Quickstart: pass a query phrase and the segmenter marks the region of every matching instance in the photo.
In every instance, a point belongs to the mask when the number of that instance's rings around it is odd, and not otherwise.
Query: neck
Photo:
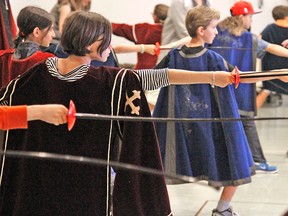
[[[284,27],[288,27],[288,19],[278,19],[280,20],[276,20],[275,23],[277,26]]]
[[[58,69],[61,74],[66,74],[73,70],[75,68],[81,65],[86,64],[90,64],[92,59],[86,56],[82,56],[70,55],[66,58],[59,58],[58,61]]]
[[[71,64],[79,66],[79,65],[86,64],[90,64],[91,62],[91,58],[87,57],[88,56],[83,56],[69,55],[66,59],[67,62],[68,60]]]
[[[190,43],[187,44],[188,47],[195,47],[204,46],[205,42],[204,44],[204,41],[198,38],[192,38],[190,42]]]

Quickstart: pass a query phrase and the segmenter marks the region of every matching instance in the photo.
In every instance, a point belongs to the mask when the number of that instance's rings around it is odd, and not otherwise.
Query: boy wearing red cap
[[[272,53],[278,56],[288,57],[288,50],[281,46],[264,41],[248,31],[250,29],[252,21],[252,17],[254,14],[261,13],[259,11],[255,12],[250,2],[244,1],[238,1],[230,8],[231,16],[218,23],[218,34],[210,47],[215,47],[214,50],[219,53],[230,63],[237,66],[242,71],[248,71],[255,70],[256,66],[256,57],[263,59],[266,52]],[[269,165],[263,153],[257,132],[255,122],[253,121],[242,121],[256,167],[256,172],[273,173],[278,172],[277,167]],[[244,118],[254,117],[256,113],[255,100],[256,91],[255,88],[255,84],[241,83],[235,91],[236,98],[238,105],[240,115]],[[230,49],[221,49],[221,47],[230,47]]]

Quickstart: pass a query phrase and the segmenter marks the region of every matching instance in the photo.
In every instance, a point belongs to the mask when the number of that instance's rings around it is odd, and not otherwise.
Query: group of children
[[[37,104],[61,104],[61,115],[46,115],[58,117],[57,123],[49,119],[43,120],[57,126],[38,121],[30,122],[27,130],[8,130],[5,135],[4,151],[11,149],[16,150],[48,152],[105,159],[109,163],[114,143],[113,139],[117,133],[122,140],[118,161],[163,171],[162,160],[164,165],[175,162],[175,172],[193,177],[199,180],[207,180],[209,185],[224,187],[218,204],[212,212],[212,216],[233,216],[240,215],[233,210],[230,203],[238,186],[250,182],[255,168],[242,122],[200,122],[168,124],[156,124],[157,136],[152,122],[106,121],[94,121],[84,120],[78,121],[72,131],[68,133],[67,126],[62,124],[68,120],[62,115],[68,112],[63,106],[68,106],[70,100],[74,101],[79,112],[112,115],[149,117],[151,114],[143,91],[162,88],[153,115],[164,117],[199,118],[239,118],[238,103],[233,84],[235,77],[232,67],[221,55],[210,49],[205,48],[206,44],[212,44],[218,32],[217,28],[220,14],[217,10],[204,6],[199,6],[188,11],[185,25],[192,40],[180,49],[172,49],[157,67],[162,69],[131,70],[114,67],[94,67],[90,65],[91,60],[106,61],[111,51],[111,36],[112,30],[110,22],[100,14],[80,10],[74,12],[65,20],[61,36],[61,45],[67,56],[66,58],[48,57],[30,65],[25,73],[12,77],[12,81],[0,90],[1,104],[12,106],[25,104],[29,106]],[[88,165],[41,161],[34,161],[30,159],[14,159],[6,157],[2,162],[0,185],[1,215],[109,215],[112,208],[114,215],[172,215],[165,180],[161,177],[117,170],[112,197],[110,195],[111,170],[109,166],[96,167]],[[28,33],[19,28],[19,37],[25,38],[33,32],[33,37],[39,36],[38,44],[42,44],[46,37],[53,38],[52,22],[49,18],[45,25],[32,28]],[[30,46],[28,41],[26,49],[26,60],[41,48]],[[16,57],[16,49],[9,51],[12,58],[2,60],[2,64],[12,64]],[[176,159],[166,157],[173,144],[176,151]],[[264,79],[259,78],[247,79],[242,78],[241,82],[253,83]],[[242,14],[247,19],[251,18],[251,13]],[[288,77],[274,77],[287,82]],[[7,55],[4,50],[3,56]]]

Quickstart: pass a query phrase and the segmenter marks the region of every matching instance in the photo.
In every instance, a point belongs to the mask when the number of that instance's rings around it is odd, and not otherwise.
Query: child
[[[74,11],[79,10],[89,11],[91,6],[91,0],[58,0],[54,7],[52,9],[50,13],[51,13],[55,21],[55,40],[58,40],[59,42],[62,32],[63,28],[63,24],[65,20],[69,15],[70,13]]]
[[[146,23],[140,23],[133,25],[124,24],[116,23],[112,23],[113,34],[123,37],[137,44],[154,44],[157,42],[161,42],[162,25],[166,19],[169,6],[162,4],[156,4],[153,11],[153,16],[154,24]],[[137,52],[137,63],[135,69],[150,69],[155,67],[157,60],[157,55],[151,55],[144,53],[144,49],[142,52]]]
[[[25,105],[19,106],[0,106],[0,130],[21,129],[28,129],[28,121],[41,120],[51,124],[58,125],[66,123],[67,119],[68,109],[62,105],[53,104],[49,105],[37,105],[23,106]]]
[[[32,6],[29,6],[22,9],[19,14],[17,18],[17,25],[19,29],[18,37],[14,40],[15,47],[14,49],[2,50],[0,52],[0,71],[1,75],[0,80],[0,86],[5,86],[13,79],[19,75],[23,73],[32,66],[37,63],[54,55],[50,53],[46,53],[41,50],[44,47],[48,47],[53,38],[55,34],[53,28],[53,24],[51,15],[46,11],[40,8]]]
[[[262,39],[270,43],[274,43],[276,44],[285,46],[285,43],[284,43],[288,36],[288,7],[285,5],[280,5],[275,7],[272,11],[272,15],[275,21],[274,23],[268,25],[261,33]],[[278,93],[284,94],[288,94],[287,86],[288,85],[280,81],[276,80],[272,81],[263,82],[263,88],[257,96],[256,99],[257,109],[261,108],[267,97],[270,95],[271,91],[274,91]],[[287,58],[281,57],[272,53],[267,53],[262,60],[262,70],[271,70],[284,68],[288,68],[288,63]]]
[[[243,127],[241,122],[218,122],[200,123],[180,123],[164,125],[163,123],[157,123],[156,127],[160,145],[163,161],[166,170],[180,174],[193,176],[199,180],[208,180],[208,184],[217,187],[224,186],[217,208],[212,211],[213,216],[223,215],[225,216],[240,215],[231,208],[230,203],[238,185],[242,185],[251,181],[251,174],[253,174],[253,162]],[[159,95],[155,110],[153,115],[157,117],[206,118],[239,118],[238,108],[234,93],[234,89],[230,86],[222,89],[213,86],[205,85],[186,85],[162,88]],[[219,12],[204,6],[199,6],[189,11],[186,17],[186,27],[191,38],[191,42],[186,46],[184,45],[181,50],[173,49],[160,63],[157,67],[164,67],[198,71],[228,70],[227,63],[220,55],[211,50],[204,48],[205,43],[211,44],[217,33],[217,26],[220,15]],[[254,83],[257,79],[245,81]],[[172,152],[177,152],[174,156]]]
[[[288,57],[288,50],[279,45],[264,41],[248,31],[251,27],[253,15],[260,12],[255,12],[251,3],[246,1],[238,1],[230,8],[231,16],[226,18],[218,24],[218,34],[212,44],[211,47],[231,47],[231,49],[224,49],[218,48],[213,50],[219,53],[230,63],[237,66],[242,71],[251,71],[256,69],[256,57],[261,58],[273,54],[279,56]],[[256,173],[277,173],[278,171],[277,167],[269,164],[266,159],[263,152],[258,135],[255,123],[254,121],[242,121],[254,161],[256,165]],[[256,112],[255,101],[256,91],[255,84],[241,83],[235,91],[236,98],[238,105],[240,116],[244,118],[250,118],[255,116]],[[282,82],[277,80],[276,80],[272,82]]]
[[[209,83],[223,87],[234,82],[233,76],[226,72],[194,72],[170,69],[134,71],[111,67],[97,67],[90,66],[91,60],[105,61],[110,52],[111,30],[111,23],[101,15],[92,12],[76,11],[71,14],[65,22],[61,38],[61,42],[65,52],[70,56],[66,58],[50,58],[32,68],[19,78],[11,81],[7,88],[1,90],[2,102],[7,102],[12,105],[57,103],[68,105],[70,100],[74,101],[78,112],[128,116],[151,116],[143,90],[160,87],[170,84],[185,83]],[[110,166],[98,167],[82,164],[75,164],[24,159],[19,160],[7,158],[2,165],[0,196],[1,196],[0,215],[66,215],[93,215],[98,216],[109,215],[111,204],[113,208],[113,214],[129,216],[142,215],[172,215],[165,182],[163,177],[159,177],[117,170],[113,192],[113,200],[110,200]],[[112,138],[118,133],[122,139],[119,161],[136,165],[162,170],[162,165],[153,124],[148,122],[126,122],[81,120],[77,122],[72,131],[68,132],[67,126],[54,127],[50,125],[34,121],[29,125],[29,129],[10,131],[4,144],[9,149],[20,149],[26,151],[39,151],[105,159],[109,162],[113,142]]]

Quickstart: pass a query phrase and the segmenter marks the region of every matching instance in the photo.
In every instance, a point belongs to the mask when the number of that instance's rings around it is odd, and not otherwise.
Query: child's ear
[[[90,51],[91,51],[91,47],[92,47],[90,44],[88,47],[87,45],[87,50]]]
[[[199,35],[203,36],[205,28],[204,30],[204,27],[200,26],[201,27],[198,27],[197,31],[198,35]]]
[[[40,33],[40,31],[39,27],[35,27],[33,31],[34,38],[35,36],[36,38],[39,37]]]

